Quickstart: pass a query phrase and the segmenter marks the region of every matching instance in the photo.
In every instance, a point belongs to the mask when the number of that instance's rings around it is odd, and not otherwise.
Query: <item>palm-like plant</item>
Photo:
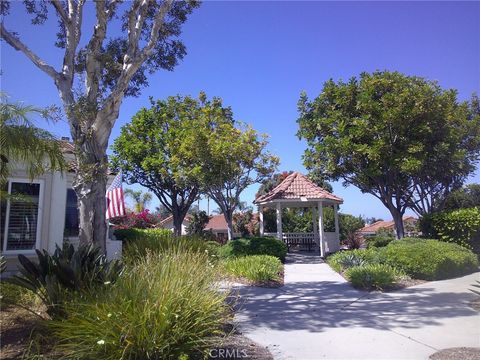
[[[134,207],[135,212],[139,213],[143,211],[151,200],[152,200],[152,194],[148,192],[144,193],[140,190],[137,191],[132,189],[125,189],[124,193],[126,196],[130,196],[134,201],[135,202]]]
[[[37,176],[49,170],[63,170],[65,163],[63,155],[59,143],[52,134],[45,130],[36,127],[30,119],[33,116],[39,116],[44,119],[51,119],[51,111],[48,109],[42,109],[19,103],[12,103],[8,102],[8,98],[4,93],[0,93],[0,184],[5,184],[14,162],[25,163],[28,174],[32,179]]]

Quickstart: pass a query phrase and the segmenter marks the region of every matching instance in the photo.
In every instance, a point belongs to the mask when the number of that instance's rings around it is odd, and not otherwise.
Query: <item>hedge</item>
[[[402,270],[408,275],[413,278],[427,280],[438,280],[450,278],[467,274],[476,271],[479,265],[477,256],[469,250],[457,244],[449,243],[430,239],[406,238],[405,239],[393,241],[386,247],[381,249],[382,255],[385,259],[385,263]]]
[[[385,247],[354,250],[350,251],[344,251],[331,255],[327,260],[328,264],[337,272],[344,272],[351,268],[361,266],[376,264],[388,265],[406,273],[409,276],[416,279],[429,280],[440,280],[468,274],[478,270],[479,263],[476,255],[471,251],[464,247],[457,244],[444,242],[432,239],[410,238],[406,238],[401,240],[395,240]]]
[[[172,231],[168,230],[169,229],[155,228],[144,229],[136,228],[131,228],[127,229],[118,229],[114,230],[114,236],[119,240],[126,242],[128,242],[132,240],[144,238],[150,236],[171,236],[173,235]]]
[[[432,217],[432,225],[436,234],[440,240],[459,244],[473,251],[478,254],[480,254],[480,207],[472,208],[461,209],[449,212],[445,212],[437,214]]]
[[[222,258],[238,257],[250,255],[268,255],[276,257],[284,263],[287,252],[287,247],[284,242],[271,237],[254,237],[250,238],[243,238],[232,240],[223,246],[218,251],[218,255]]]

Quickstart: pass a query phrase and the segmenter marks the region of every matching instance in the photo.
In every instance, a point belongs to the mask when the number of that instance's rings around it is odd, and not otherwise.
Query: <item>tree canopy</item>
[[[448,211],[467,208],[480,207],[480,184],[469,184],[465,186],[450,193],[447,197],[445,201],[444,210]]]
[[[198,100],[191,97],[172,96],[164,100],[151,101],[151,107],[137,112],[130,123],[122,127],[120,136],[114,141],[112,161],[113,165],[122,169],[126,180],[130,183],[138,183],[153,192],[158,198],[160,202],[173,216],[174,227],[177,234],[181,234],[181,224],[193,202],[197,199],[201,183],[196,171],[191,171],[200,164],[203,158],[194,154],[187,157],[183,157],[183,149],[191,139],[186,134],[201,130],[204,123],[202,119],[203,114],[217,111],[228,115],[229,110],[221,108],[221,103],[217,101],[207,101],[205,94],[201,93]]]
[[[389,210],[395,220],[397,236],[402,237],[404,232],[402,217],[408,206],[419,213],[432,210],[445,193],[462,183],[474,169],[479,157],[480,145],[480,121],[477,98],[473,97],[471,102],[458,102],[455,90],[444,90],[435,82],[412,76],[407,76],[397,72],[378,71],[371,74],[362,73],[359,78],[352,78],[347,82],[330,80],[325,83],[319,96],[310,101],[303,92],[299,102],[298,136],[307,141],[308,147],[304,154],[304,163],[309,170],[318,171],[330,180],[343,180],[345,185],[354,185],[365,193],[369,193],[378,198]]]
[[[250,185],[261,182],[270,176],[275,170],[279,160],[267,151],[267,136],[258,134],[252,127],[233,121],[233,115],[230,109],[219,106],[213,106],[202,112],[199,126],[182,134],[182,144],[178,159],[189,164],[197,163],[193,167],[183,166],[185,177],[198,179],[201,185],[202,191],[216,202],[224,216],[228,226],[229,240],[233,235],[233,213],[240,203],[240,195]],[[221,104],[221,99],[213,98],[212,105],[216,102]]]

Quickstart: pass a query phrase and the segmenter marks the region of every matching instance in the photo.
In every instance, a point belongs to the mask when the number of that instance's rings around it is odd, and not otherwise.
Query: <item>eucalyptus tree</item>
[[[100,0],[90,3],[85,0],[24,0],[25,10],[31,17],[32,25],[42,25],[50,18],[56,18],[58,25],[55,46],[60,49],[60,69],[48,63],[22,40],[13,22],[7,25],[11,2],[3,0],[0,9],[1,20],[0,29],[0,38],[13,48],[21,52],[41,71],[51,78],[59,93],[74,142],[77,168],[74,186],[79,203],[80,243],[94,242],[104,248],[106,236],[105,205],[106,177],[108,163],[106,153],[110,134],[119,114],[120,108],[125,96],[138,96],[142,87],[148,85],[147,74],[161,69],[172,70],[186,54],[185,46],[179,39],[182,25],[199,2],[192,0],[183,1],[163,0],[135,0],[127,2],[119,0]],[[93,27],[88,29],[88,17],[93,18]]]
[[[299,103],[298,136],[307,141],[308,147],[304,155],[304,162],[307,168],[319,172],[331,180],[343,180],[345,185],[354,185],[362,191],[378,198],[391,213],[395,223],[397,237],[402,238],[404,233],[402,216],[408,207],[420,214],[432,211],[449,191],[462,184],[475,168],[480,152],[480,119],[476,97],[470,102],[458,102],[456,90],[443,90],[437,83],[413,76],[407,76],[397,72],[378,71],[371,74],[362,73],[359,78],[353,78],[347,82],[330,80],[325,83],[319,96],[311,101],[302,93]]]

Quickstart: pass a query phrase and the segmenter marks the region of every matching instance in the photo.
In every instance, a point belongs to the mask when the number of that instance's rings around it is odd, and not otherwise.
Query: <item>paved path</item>
[[[246,287],[239,289],[242,299],[236,319],[243,334],[269,349],[276,359],[427,359],[429,355],[440,349],[459,346],[480,347],[480,315],[468,305],[476,297],[467,290],[475,279],[480,279],[479,273],[451,280],[426,283],[391,293],[370,293],[355,290],[340,276],[323,263],[297,263],[287,263],[285,267],[285,287],[273,289]]]

